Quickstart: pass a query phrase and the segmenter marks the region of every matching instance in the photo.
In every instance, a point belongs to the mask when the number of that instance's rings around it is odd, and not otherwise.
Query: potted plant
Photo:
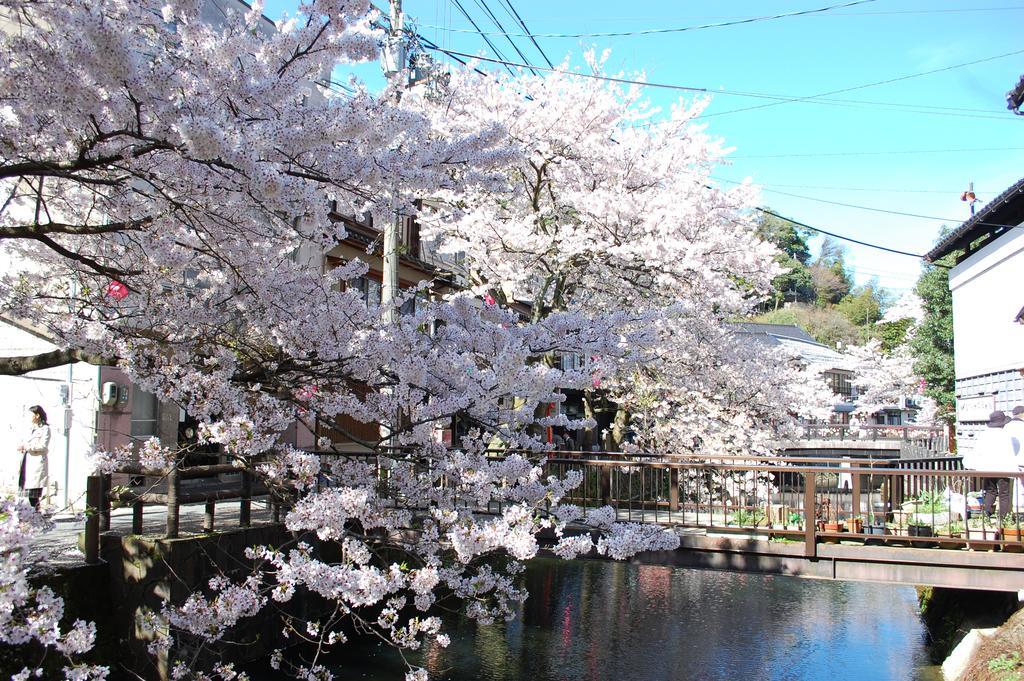
[[[1015,513],[1008,513],[1000,519],[1002,539],[1007,543],[1003,544],[1003,551],[1021,553],[1024,549],[1024,545],[1021,544],[1022,538],[1022,523]]]
[[[788,515],[787,522],[787,529],[804,530],[804,518],[802,513],[796,512],[792,512]]]
[[[963,537],[964,529],[964,525],[959,522],[951,522],[946,529],[946,532],[941,534],[940,536],[948,537],[949,540],[958,540]],[[963,548],[963,544],[958,541],[939,541],[940,548],[957,550]]]
[[[821,524],[822,531],[826,533],[839,533],[845,531],[844,524],[837,518],[837,510],[832,505],[830,500],[826,498],[819,502],[816,516]],[[839,543],[839,537],[828,537],[824,539],[828,543]]]
[[[999,531],[998,524],[983,516],[979,517],[973,517],[968,520],[966,528],[966,535],[969,540],[993,541],[999,539]],[[968,548],[986,550],[991,550],[992,546],[982,546],[972,545],[969,541]]]
[[[848,520],[848,527],[850,532],[858,534],[862,533],[864,529],[864,517],[861,515],[853,515]]]

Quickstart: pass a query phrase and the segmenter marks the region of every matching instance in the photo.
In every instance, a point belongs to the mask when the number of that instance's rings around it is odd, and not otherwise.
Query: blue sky
[[[1024,53],[828,97],[830,103],[792,102],[733,112],[772,101],[724,94],[722,90],[803,97],[948,67],[1023,50],[1024,0],[873,0],[825,12],[718,28],[639,36],[570,38],[538,37],[540,45],[555,64],[567,57],[576,65],[583,50],[611,48],[610,71],[644,75],[647,81],[719,90],[705,114],[708,131],[734,147],[733,160],[714,174],[723,181],[751,178],[763,187],[762,203],[785,216],[844,235],[914,253],[927,252],[944,224],[954,226],[970,215],[959,195],[971,180],[982,205],[1024,175],[1024,118],[1005,109],[1005,95],[1024,71]],[[593,33],[683,27],[820,8],[845,2],[836,0],[623,3],[600,0],[510,0],[532,33]],[[479,35],[452,30],[473,28],[450,0],[403,0],[404,9],[421,35],[449,49],[491,57],[495,54]],[[876,275],[883,285],[897,291],[911,287],[921,268],[917,260],[846,243],[847,257],[859,284]],[[520,32],[502,0],[459,0],[484,32],[498,30],[481,6],[487,3],[508,32]],[[681,93],[648,88],[650,100],[666,109]],[[274,20],[297,3],[292,0],[269,0],[264,12]],[[545,63],[526,38],[512,38],[533,64]],[[943,219],[937,220],[836,206],[823,200]],[[505,37],[490,38],[510,60],[521,60]],[[379,82],[371,65],[355,70],[373,89]]]

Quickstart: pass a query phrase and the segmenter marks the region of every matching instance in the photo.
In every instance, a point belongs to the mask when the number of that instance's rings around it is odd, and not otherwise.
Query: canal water
[[[722,680],[933,681],[942,677],[929,663],[914,588],[636,565],[610,561],[539,559],[531,562],[524,576],[531,595],[513,622],[482,626],[456,614],[445,617],[451,644],[446,650],[432,644],[409,659],[429,670],[432,679],[455,681],[651,681]],[[386,646],[364,641],[355,648],[349,644],[336,670],[339,678],[378,681],[404,679],[404,668],[398,655]]]

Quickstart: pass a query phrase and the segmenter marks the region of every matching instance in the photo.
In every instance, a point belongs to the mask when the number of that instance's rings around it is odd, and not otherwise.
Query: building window
[[[833,393],[848,397],[852,397],[853,393],[853,389],[849,374],[831,371],[825,371],[824,376],[827,384]]]
[[[131,412],[130,435],[134,438],[143,438],[154,437],[158,435],[158,424],[159,402],[155,395],[134,387],[131,399]]]

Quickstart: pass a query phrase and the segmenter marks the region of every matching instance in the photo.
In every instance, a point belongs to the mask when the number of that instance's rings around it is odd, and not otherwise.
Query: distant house
[[[833,423],[849,423],[851,413],[855,410],[858,393],[852,363],[848,357],[824,344],[818,342],[806,331],[794,325],[743,322],[734,325],[736,331],[766,345],[784,348],[798,355],[805,364],[827,367],[822,373],[822,378],[834,394],[839,395],[841,399],[834,405]],[[872,415],[876,425],[902,425],[913,422],[920,407],[914,397],[909,396],[900,399],[899,403],[886,406]]]
[[[924,256],[929,263],[958,251],[962,253],[949,273],[949,284],[952,294],[957,438],[960,451],[967,451],[994,409],[1008,410],[1024,402],[1024,286],[1022,282],[1024,261],[1024,179],[1020,179],[945,238]]]
[[[805,364],[827,367],[822,373],[822,377],[832,392],[842,398],[835,406],[832,421],[836,423],[849,423],[850,414],[855,408],[856,391],[849,360],[839,352],[817,341],[806,331],[795,325],[743,322],[732,325],[736,332],[751,338],[756,342],[773,347],[780,347],[796,354]]]

